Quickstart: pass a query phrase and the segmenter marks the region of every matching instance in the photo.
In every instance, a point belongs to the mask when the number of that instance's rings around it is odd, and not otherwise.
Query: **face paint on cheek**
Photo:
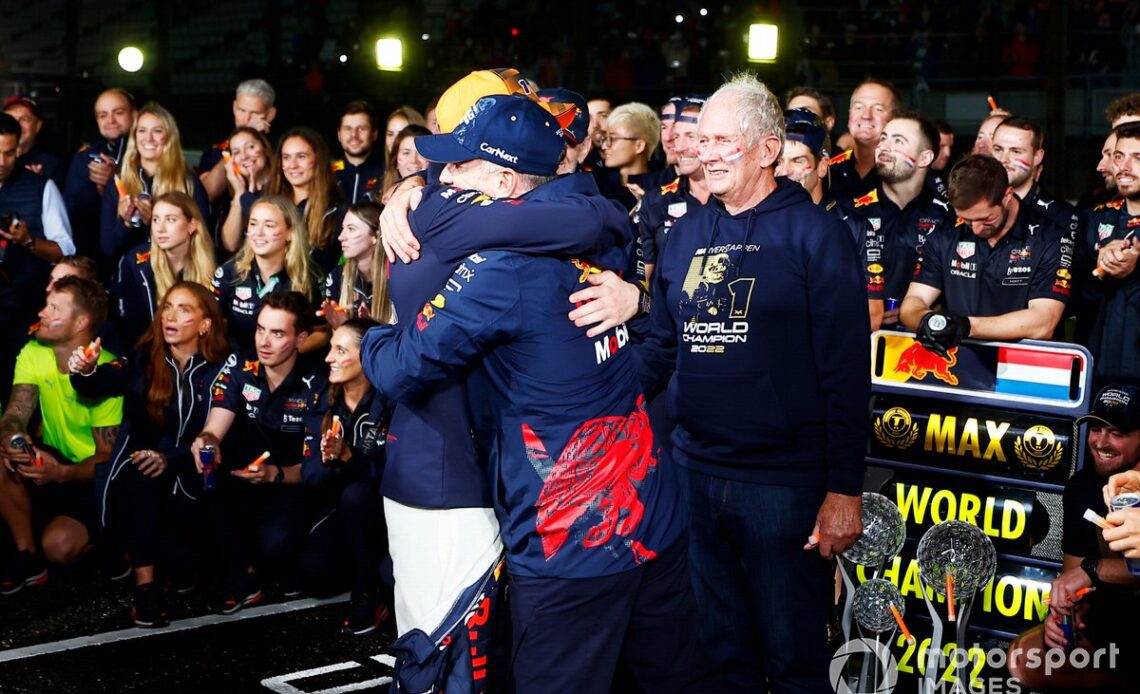
[[[1029,172],[1032,168],[1031,164],[1027,161],[1023,159],[1014,159],[1013,162],[1016,168],[1024,172]]]
[[[916,168],[916,159],[908,154],[904,151],[896,149],[892,149],[892,152],[902,159],[905,165],[906,164],[908,168]]]
[[[724,154],[722,158],[726,162],[732,162],[736,161],[740,159],[744,156],[744,151],[740,148],[735,148]]]

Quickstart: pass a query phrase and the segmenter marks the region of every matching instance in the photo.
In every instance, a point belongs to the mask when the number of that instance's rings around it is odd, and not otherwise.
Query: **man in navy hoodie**
[[[412,403],[429,391],[465,376],[476,433],[506,553],[512,583],[510,607],[512,627],[511,690],[518,692],[610,692],[619,661],[624,661],[644,691],[691,691],[700,671],[694,656],[695,607],[689,585],[682,523],[676,511],[680,491],[671,468],[659,461],[632,361],[628,331],[623,324],[592,340],[565,318],[566,297],[601,269],[584,258],[529,256],[517,250],[484,250],[469,256],[405,327],[385,326],[368,331],[362,344],[362,363],[369,378],[385,398]],[[554,117],[527,99],[513,95],[480,98],[452,134],[417,139],[417,147],[429,160],[448,162],[440,181],[454,186],[423,199],[415,218],[432,209],[429,229],[422,229],[425,249],[455,236],[477,207],[514,206],[521,211],[540,202],[600,197],[577,173],[553,178],[564,147]],[[622,267],[624,252],[611,246],[604,261]],[[551,213],[549,224],[563,224],[566,214]]]
[[[833,692],[828,680],[827,624],[833,599],[833,557],[853,544],[861,532],[861,497],[869,385],[868,312],[854,241],[841,221],[818,207],[800,184],[773,175],[784,140],[784,116],[772,92],[746,74],[729,81],[708,100],[699,120],[700,154],[713,201],[689,211],[674,226],[653,276],[650,335],[635,350],[645,391],[650,396],[667,384],[677,421],[671,450],[688,484],[690,570],[700,612],[700,638],[711,653],[724,691]]]

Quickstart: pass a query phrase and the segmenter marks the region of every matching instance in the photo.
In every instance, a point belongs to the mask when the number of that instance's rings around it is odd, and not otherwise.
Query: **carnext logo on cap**
[[[490,146],[487,142],[482,142],[479,147],[480,151],[500,158],[511,163],[516,164],[518,163],[518,157],[510,154],[500,148]]]

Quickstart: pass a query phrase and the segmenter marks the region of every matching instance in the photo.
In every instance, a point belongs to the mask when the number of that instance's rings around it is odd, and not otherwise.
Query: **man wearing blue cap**
[[[466,376],[477,441],[487,469],[511,577],[512,661],[509,686],[514,692],[610,692],[618,662],[624,660],[643,691],[690,691],[697,672],[694,659],[695,607],[687,577],[687,556],[678,512],[679,488],[671,468],[659,462],[632,361],[628,331],[623,324],[592,340],[565,319],[566,297],[601,268],[583,258],[558,258],[486,249],[468,257],[405,327],[385,326],[368,331],[361,346],[366,373],[383,396],[405,403]],[[421,231],[425,249],[451,231],[473,207],[523,209],[544,199],[551,203],[575,199],[562,189],[574,185],[574,177],[554,177],[565,147],[556,121],[536,103],[510,95],[480,98],[452,134],[418,138],[416,146],[428,160],[447,163],[440,181],[453,185],[438,195],[426,195],[412,219],[429,223]],[[624,251],[609,250],[594,260],[621,265]],[[555,212],[546,223],[560,226],[564,220]]]
[[[938,131],[933,125],[912,111],[897,114],[884,126],[876,152],[876,171],[879,181],[875,186],[839,200],[849,227],[863,253],[872,330],[897,324],[899,304],[907,292],[918,257],[919,250],[930,235],[937,233],[953,221],[947,202],[936,195],[925,182],[939,149]]]
[[[802,108],[785,110],[785,126],[786,140],[775,172],[775,176],[785,176],[791,180],[800,183],[811,195],[814,202],[830,212],[836,208],[836,200],[824,189],[829,167],[830,137],[814,113]]]

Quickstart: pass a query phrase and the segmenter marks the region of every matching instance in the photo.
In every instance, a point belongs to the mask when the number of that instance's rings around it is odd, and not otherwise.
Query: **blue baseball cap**
[[[1140,388],[1134,381],[1109,385],[1101,389],[1094,400],[1089,414],[1079,417],[1076,422],[1081,423],[1093,421],[1108,425],[1124,434],[1128,434],[1140,428]]]
[[[818,157],[825,154],[823,145],[827,134],[826,130],[819,121],[818,117],[812,111],[797,108],[785,110],[786,128],[786,139],[803,143]]]
[[[560,87],[543,89],[538,91],[539,101],[547,104],[556,103],[573,105],[576,110],[573,120],[562,130],[562,134],[569,140],[571,145],[581,144],[586,139],[590,121],[587,103],[583,96],[570,90]]]
[[[536,175],[553,175],[563,154],[564,144],[557,119],[537,102],[518,95],[492,95],[479,98],[455,128],[449,133],[415,138],[415,147],[428,161],[444,163],[468,161],[474,159],[490,161],[522,173]]]

